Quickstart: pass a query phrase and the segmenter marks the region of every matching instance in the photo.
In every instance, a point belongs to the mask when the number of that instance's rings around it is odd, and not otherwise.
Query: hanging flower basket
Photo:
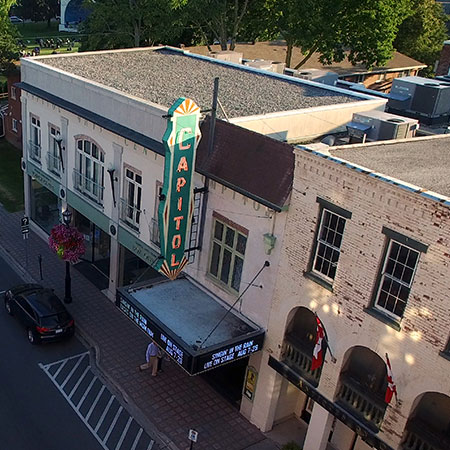
[[[84,239],[82,234],[75,228],[67,226],[63,224],[58,224],[52,228],[49,238],[49,247],[54,252],[63,260],[73,263],[77,262],[81,256],[85,253]]]

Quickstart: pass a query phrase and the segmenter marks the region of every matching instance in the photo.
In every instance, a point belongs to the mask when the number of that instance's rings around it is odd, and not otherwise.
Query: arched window
[[[403,450],[430,449],[435,450],[446,450],[450,448],[450,397],[444,394],[435,392],[427,392],[419,397],[415,402],[407,422],[403,436],[401,447],[399,447]]]
[[[336,399],[336,401],[353,415],[366,423],[373,431],[378,431],[381,425],[386,409],[385,397],[387,386],[387,373],[386,364],[382,358],[370,349],[362,346],[355,346],[348,350],[344,359],[344,364],[341,371]]]
[[[76,189],[97,203],[103,204],[104,178],[104,153],[93,140],[86,138],[76,139],[76,167],[74,171],[74,184]]]

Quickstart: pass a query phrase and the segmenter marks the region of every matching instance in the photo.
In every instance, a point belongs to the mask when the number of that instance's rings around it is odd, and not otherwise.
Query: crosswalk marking
[[[79,354],[47,364],[39,363],[40,367],[49,378],[96,439],[104,450],[152,450],[155,443],[151,438],[120,403],[117,399],[93,372],[90,365],[89,352]],[[97,421],[94,425],[88,421],[93,418]]]

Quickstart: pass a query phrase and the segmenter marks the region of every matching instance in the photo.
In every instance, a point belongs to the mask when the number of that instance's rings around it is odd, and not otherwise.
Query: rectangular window
[[[11,99],[16,100],[16,87],[12,86],[11,89]]]
[[[134,228],[139,229],[141,213],[142,183],[142,176],[140,172],[133,168],[126,166],[124,169],[124,189],[122,201],[122,218],[126,223]]]
[[[242,228],[234,224],[227,220],[220,220],[215,216],[213,223],[213,230],[209,269],[209,274],[219,282],[227,286],[236,292],[239,292],[247,240],[247,232],[243,232]]]
[[[18,121],[16,119],[12,119],[12,131],[17,132],[18,132]]]
[[[419,258],[419,252],[392,239],[388,243],[387,250],[374,303],[374,307],[384,313],[397,319],[402,317],[406,306]]]
[[[322,207],[320,224],[317,235],[315,250],[312,267],[313,272],[329,281],[333,281],[335,277],[338,263],[346,219],[338,214]]]
[[[53,125],[49,124],[49,149],[47,153],[47,163],[49,171],[50,171],[59,175],[61,168],[61,163],[58,144],[57,143],[57,139],[59,139],[60,135],[59,129]]]
[[[30,157],[35,160],[40,162],[41,158],[41,136],[40,119],[33,115],[31,115],[30,128]]]

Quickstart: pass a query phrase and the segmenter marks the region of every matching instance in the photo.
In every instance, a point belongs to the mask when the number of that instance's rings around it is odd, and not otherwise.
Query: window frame
[[[397,328],[404,316],[405,311],[408,306],[408,301],[410,297],[413,286],[415,276],[418,270],[421,254],[427,252],[428,246],[420,242],[399,233],[384,226],[382,232],[386,237],[386,241],[380,265],[374,287],[370,307],[374,316],[383,319],[379,316],[384,316],[388,322],[392,322],[395,328]],[[408,290],[404,308],[401,316],[378,304],[379,299],[385,277],[386,270],[393,242],[411,251],[417,252],[417,257],[410,280],[409,285],[406,284],[404,280],[398,279],[389,274],[388,278],[398,282],[401,286],[405,286]],[[398,297],[393,309],[394,311],[398,301]]]
[[[105,153],[95,140],[86,136],[75,136],[75,153],[74,186],[76,190],[97,204],[103,206],[104,199],[105,179]],[[93,156],[92,151],[94,145],[98,153],[98,157]],[[99,192],[95,193],[94,189],[97,184]],[[86,151],[87,145],[89,142],[89,152]],[[95,179],[96,175],[98,178],[97,182]],[[89,159],[89,164],[86,163]]]
[[[332,286],[335,281],[338,268],[339,259],[342,251],[342,246],[347,220],[350,220],[352,216],[351,212],[340,207],[322,198],[318,197],[315,199],[319,205],[318,219],[309,263],[307,271],[305,275],[317,282],[327,289],[332,290]],[[336,269],[334,278],[329,277],[323,273],[315,269],[314,268],[317,258],[320,245],[320,238],[322,227],[325,211],[326,211],[344,220],[344,227],[342,231],[342,235],[341,244],[339,248],[339,256],[336,265]]]
[[[248,237],[249,233],[247,229],[231,221],[218,213],[214,212],[212,218],[210,247],[206,274],[214,283],[225,289],[229,292],[235,295],[239,295],[242,280],[242,276],[245,260],[245,254],[248,243]],[[228,271],[227,282],[222,280],[222,276],[224,261],[224,249],[231,253],[230,266]],[[239,278],[239,285],[237,290],[233,287],[236,264],[236,257],[242,258],[242,266]],[[215,247],[214,243],[219,246],[219,252],[217,266],[217,274],[212,273],[211,267],[213,263],[213,256]],[[226,243],[227,227],[234,232],[233,243],[232,247]],[[237,249],[239,235],[245,237],[245,243],[244,254]],[[215,236],[216,224],[221,223],[223,227],[222,233],[222,237],[220,240]]]
[[[30,141],[29,139],[30,145],[30,158],[40,163],[42,155],[41,156],[42,140],[42,131],[41,127],[40,118],[34,114],[30,113]]]
[[[139,230],[142,213],[143,176],[141,171],[129,165],[124,164],[123,171],[123,185],[122,200],[122,213],[121,217],[123,221],[134,229]],[[130,191],[131,186],[133,186],[133,203],[129,203]],[[133,177],[129,177],[127,172],[131,173]],[[140,183],[137,179],[138,176],[140,179]],[[131,216],[129,215],[131,210]]]
[[[56,126],[51,123],[48,123],[48,154],[47,167],[49,171],[56,174],[60,177],[61,171],[61,163],[58,144],[56,143],[56,139],[59,134],[60,136],[60,129]],[[54,163],[55,159],[57,162],[57,164]]]

